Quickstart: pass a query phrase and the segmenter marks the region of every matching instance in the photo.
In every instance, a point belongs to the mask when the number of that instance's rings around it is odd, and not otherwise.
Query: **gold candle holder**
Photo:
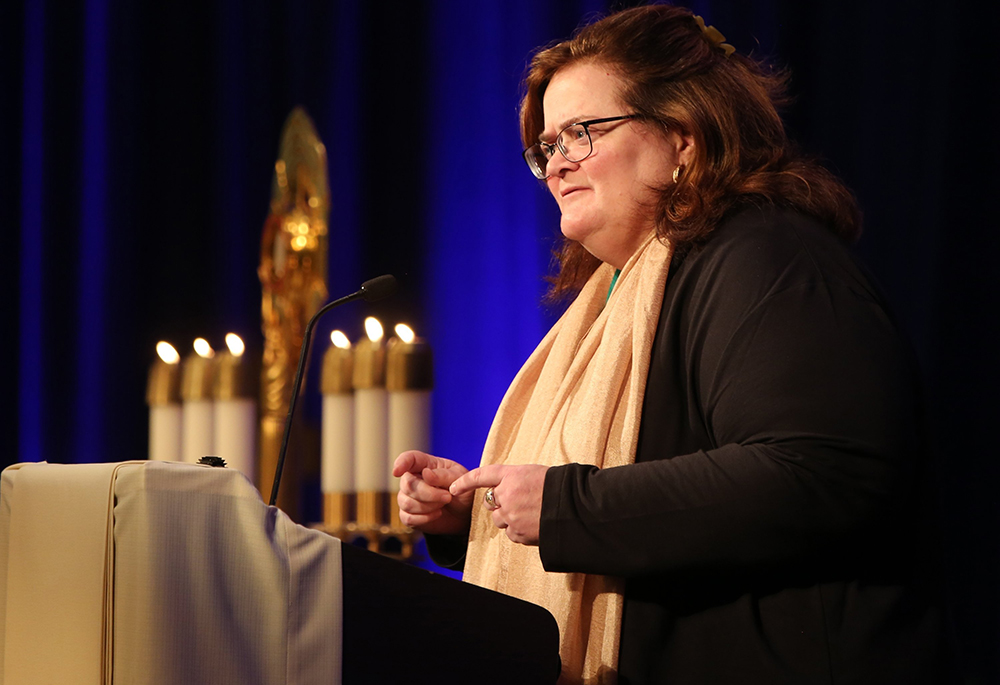
[[[175,348],[165,341],[161,341],[156,345],[158,358],[151,366],[148,377],[146,398],[149,408],[148,459],[155,461],[177,461],[181,460],[182,418],[180,399],[181,372],[179,362],[180,358]]]
[[[214,453],[214,410],[213,406],[214,352],[208,342],[202,338],[197,338],[193,345],[195,352],[187,356],[182,363],[181,381],[182,411],[182,461],[189,463],[196,463],[203,457]]]
[[[384,495],[388,490],[388,472],[386,463],[388,420],[388,405],[385,387],[386,355],[382,325],[375,319],[369,316],[365,322],[367,337],[354,346],[354,364],[352,378],[355,405],[354,464],[354,482],[358,495],[358,523],[384,524],[387,520],[384,516],[384,507],[379,507],[370,520],[362,517],[368,514],[367,505],[369,497],[363,493],[380,493]]]
[[[177,404],[181,401],[180,387],[181,381],[180,365],[176,361],[168,362],[159,357],[150,368],[147,385],[146,401],[149,407]]]
[[[323,357],[321,380],[321,391],[323,395],[336,394],[351,394],[353,390],[354,356],[354,349],[348,341],[346,346],[335,344],[330,345]],[[340,331],[334,331],[335,335]]]
[[[428,391],[433,389],[433,359],[431,347],[423,339],[412,337],[412,331],[407,336],[410,340],[405,340],[400,337],[394,337],[388,341],[386,360],[386,387],[389,392],[410,391]],[[401,325],[397,327],[397,334],[410,330]]]
[[[409,530],[409,527],[402,525],[400,518],[400,512],[397,499],[394,497],[389,498],[389,527],[393,530]]]
[[[358,490],[352,497],[327,493],[324,497],[324,530],[350,544],[362,543],[370,551],[404,561],[411,560],[421,534],[401,524],[396,494],[389,485],[386,458],[388,451],[388,410],[387,387],[391,374],[393,386],[428,389],[432,371],[429,367],[429,349],[424,345],[391,351],[399,340],[385,345],[381,324],[369,316],[365,323],[367,337],[348,350],[331,347],[324,356],[322,386],[324,399],[353,390],[355,418],[355,482]],[[390,370],[390,357],[400,357],[402,361],[394,361]],[[353,518],[345,519],[353,507]]]
[[[353,493],[324,493],[324,518],[323,527],[328,533],[337,537],[341,537],[342,532],[353,519],[353,512],[354,498]]]
[[[213,359],[214,353],[209,346],[204,349],[188,355],[183,361],[181,376],[181,397],[185,402],[198,401],[207,401],[213,399],[213,385],[215,364]],[[204,341],[200,337],[195,343]]]
[[[375,491],[358,491],[356,502],[356,521],[359,527],[376,529],[386,524],[387,518],[388,493]]]
[[[388,457],[390,467],[400,453],[407,450],[431,451],[430,438],[431,394],[433,386],[433,361],[431,348],[425,341],[416,337],[412,329],[402,323],[395,327],[396,336],[390,340],[387,347],[386,378],[389,407]],[[399,478],[391,478],[390,483],[391,498],[390,513],[390,528],[401,533],[412,532],[401,523],[395,496],[399,489]]]
[[[349,341],[341,331],[333,331],[330,345],[323,357],[321,380],[321,391],[323,400],[321,439],[321,483],[324,496],[324,522],[327,530],[340,530],[352,519],[354,454],[354,407],[352,379],[354,354]]]
[[[359,341],[354,348],[354,361],[352,379],[352,386],[355,390],[360,389],[383,388],[386,383],[386,349],[380,324],[369,316],[365,323],[368,330],[368,336]]]
[[[226,335],[226,348],[216,355],[213,385],[214,403],[214,453],[227,461],[227,466],[239,470],[255,483],[257,472],[257,441],[259,426],[256,398],[256,379],[259,372],[256,362],[243,353],[247,350],[241,338],[233,332]]]
[[[243,352],[243,342],[234,334],[227,334],[227,341],[228,349],[221,352],[217,356],[215,362],[213,385],[213,392],[215,400],[229,400],[253,398],[257,395],[257,378],[258,370],[255,365]]]

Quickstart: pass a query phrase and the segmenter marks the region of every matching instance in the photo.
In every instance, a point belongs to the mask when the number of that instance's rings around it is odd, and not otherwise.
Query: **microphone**
[[[391,296],[396,290],[397,282],[394,276],[386,274],[369,280],[363,283],[358,291],[324,305],[310,319],[306,326],[296,374],[294,379],[288,414],[284,431],[269,502],[270,507],[275,505],[291,430],[293,415],[300,389],[313,329],[319,318],[329,311],[339,306],[358,299],[363,299],[367,302],[374,302]]]
[[[363,283],[356,296],[359,292],[366,302],[374,302],[388,297],[395,293],[397,282],[394,276],[387,274],[369,280]],[[335,307],[338,302],[334,302],[317,312],[317,318],[325,309]]]

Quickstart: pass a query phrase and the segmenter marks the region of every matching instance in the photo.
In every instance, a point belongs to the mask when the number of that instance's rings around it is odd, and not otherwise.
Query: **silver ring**
[[[499,505],[496,500],[494,490],[491,486],[487,490],[484,497],[484,502],[487,508],[492,511],[499,508]]]

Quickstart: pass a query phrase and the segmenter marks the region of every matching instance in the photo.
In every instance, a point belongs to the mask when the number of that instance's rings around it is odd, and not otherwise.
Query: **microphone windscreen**
[[[394,276],[386,274],[367,281],[362,284],[361,289],[363,299],[367,302],[374,302],[390,296],[396,292],[397,282]]]

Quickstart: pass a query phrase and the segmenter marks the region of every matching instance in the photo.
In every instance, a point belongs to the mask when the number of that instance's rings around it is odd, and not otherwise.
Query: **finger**
[[[400,511],[404,511],[411,514],[429,514],[433,512],[443,510],[445,505],[439,502],[425,502],[408,497],[400,493],[397,497],[397,501]]]
[[[493,487],[499,485],[502,479],[502,475],[507,467],[503,465],[496,464],[494,465],[489,465],[472,470],[455,480],[449,488],[452,495],[459,495],[476,489],[482,487]]]
[[[504,516],[499,509],[492,511],[491,516],[494,526],[500,529],[508,529],[508,524]]]
[[[452,500],[452,496],[447,489],[437,487],[427,483],[419,476],[409,473],[404,473],[400,480],[400,492],[407,496],[422,502],[435,502],[441,504],[447,504]]]
[[[392,473],[394,477],[401,477],[405,472],[415,473],[419,473],[425,468],[438,466],[437,462],[438,458],[429,454],[415,450],[411,450],[400,453],[394,462]]]
[[[421,476],[426,483],[434,487],[446,489],[459,477],[465,472],[453,467],[451,468],[426,468],[422,471]]]
[[[403,524],[412,528],[418,528],[439,519],[442,515],[442,510],[437,510],[426,514],[413,514],[403,511],[400,512],[400,520]]]
[[[393,464],[392,473],[393,477],[401,477],[406,473],[412,472],[416,466],[418,452],[414,451],[407,451],[398,455]],[[422,471],[423,466],[420,467]]]

